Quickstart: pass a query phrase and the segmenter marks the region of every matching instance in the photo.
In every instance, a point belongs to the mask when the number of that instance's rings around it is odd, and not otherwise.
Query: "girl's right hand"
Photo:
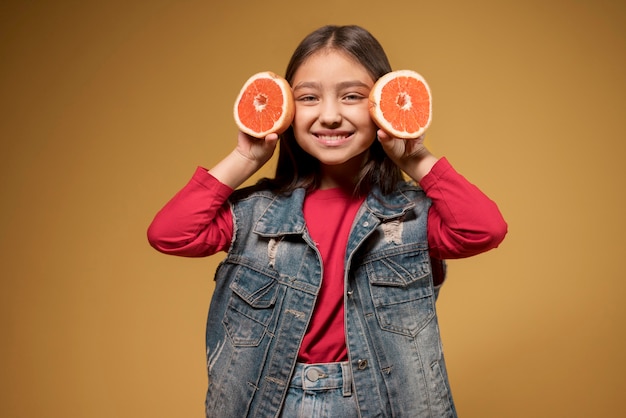
[[[244,183],[248,178],[262,167],[272,156],[279,138],[277,134],[269,134],[264,138],[260,139],[252,137],[240,131],[238,134],[237,145],[233,151],[208,171],[221,182],[234,189]]]
[[[278,139],[279,138],[277,134],[273,133],[268,134],[265,138],[255,138],[240,131],[239,130],[236,150],[240,155],[250,161],[250,162],[258,164],[258,168],[264,165],[272,156],[275,150]]]

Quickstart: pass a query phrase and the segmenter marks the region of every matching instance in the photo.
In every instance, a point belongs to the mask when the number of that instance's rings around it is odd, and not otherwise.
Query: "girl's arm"
[[[278,134],[270,134],[264,139],[259,139],[253,138],[239,131],[237,147],[225,158],[208,171],[222,183],[235,189],[248,179],[248,178],[262,167],[271,157],[275,149],[278,139]]]
[[[256,139],[239,132],[237,147],[213,168],[208,171],[202,168],[198,168],[189,183],[174,196],[157,214],[148,229],[148,240],[155,249],[168,254],[192,257],[206,256],[227,249],[233,234],[232,215],[226,201],[235,188],[245,181],[269,160],[275,148],[278,138],[277,134],[270,134],[264,139]]]
[[[432,202],[428,217],[428,238],[431,257],[442,259],[448,259],[469,257],[497,247],[503,240],[507,232],[507,225],[495,203],[480,190],[461,175],[455,171],[446,158],[442,158],[436,162],[428,173],[421,179],[420,184]]]
[[[158,212],[149,227],[147,233],[148,240],[152,247],[159,251],[167,254],[191,257],[199,257],[211,255],[228,248],[233,234],[232,215],[226,202],[233,189],[223,184],[203,168],[198,167],[190,181]]]
[[[439,159],[431,154],[423,144],[423,136],[415,140],[402,140],[390,137],[379,129],[378,136],[386,152],[402,170],[420,184],[432,202],[428,217],[428,237],[431,257],[438,259],[445,259],[469,257],[497,247],[507,234],[507,226],[496,204],[481,191],[453,169],[445,158]]]

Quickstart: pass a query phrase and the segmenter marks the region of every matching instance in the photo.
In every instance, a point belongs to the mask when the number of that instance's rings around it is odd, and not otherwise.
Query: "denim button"
[[[309,380],[313,382],[315,382],[320,378],[319,373],[316,369],[312,368],[309,368],[306,372],[306,378]]]
[[[362,359],[358,360],[358,369],[360,370],[364,370],[368,365],[368,361],[365,359]]]

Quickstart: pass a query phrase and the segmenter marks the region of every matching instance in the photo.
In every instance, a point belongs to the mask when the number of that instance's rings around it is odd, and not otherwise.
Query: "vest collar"
[[[303,215],[302,207],[306,194],[305,189],[295,189],[290,195],[276,195],[254,227],[254,232],[262,236],[275,237],[286,235],[303,234],[306,229],[306,225]],[[402,189],[398,189],[389,195],[383,196],[376,187],[366,198],[363,208],[382,221],[398,217],[414,207],[415,203],[404,193]]]

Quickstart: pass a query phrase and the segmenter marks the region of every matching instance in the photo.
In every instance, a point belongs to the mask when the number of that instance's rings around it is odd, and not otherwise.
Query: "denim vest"
[[[206,402],[207,418],[278,417],[297,359],[297,353],[311,317],[322,277],[321,257],[308,233],[302,211],[305,190],[298,189],[288,196],[279,196],[264,190],[244,189],[233,194],[231,200],[235,229],[230,251],[217,269],[216,284],[208,317],[206,337],[209,384]],[[435,307],[437,291],[433,286],[432,273],[427,241],[427,214],[430,202],[421,189],[404,183],[393,194],[382,197],[375,191],[368,196],[357,214],[349,237],[345,263],[345,316],[346,340],[354,381],[354,391],[362,417],[456,417],[442,351]]]

